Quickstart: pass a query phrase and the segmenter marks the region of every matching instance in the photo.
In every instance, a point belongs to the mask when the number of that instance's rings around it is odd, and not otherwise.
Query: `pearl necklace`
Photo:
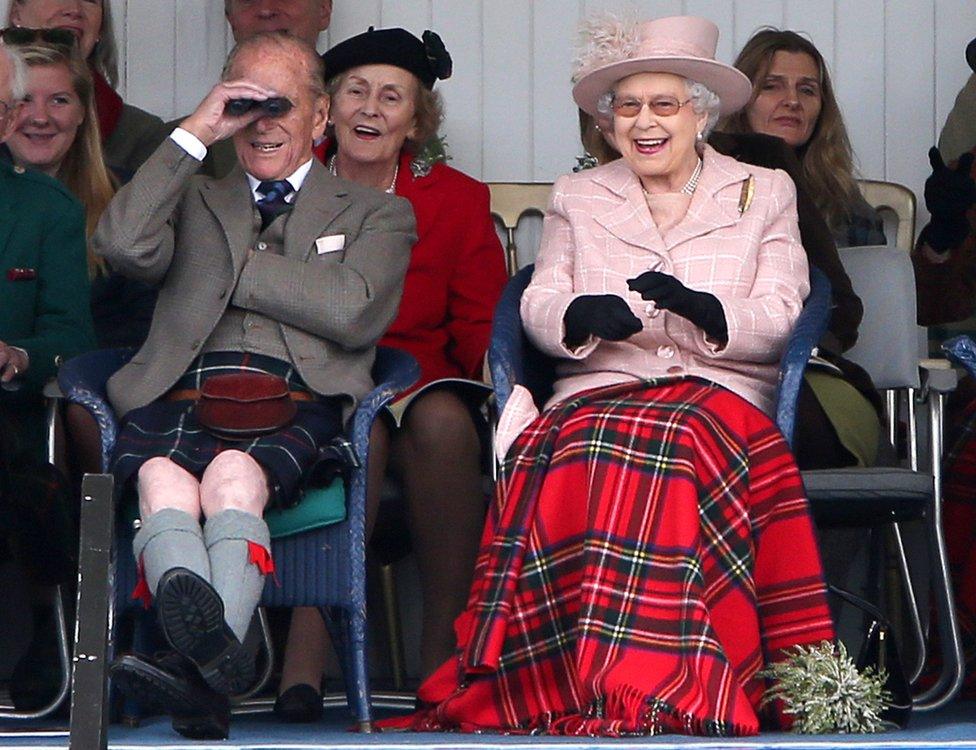
[[[701,174],[703,163],[699,157],[695,170],[680,192],[687,195],[693,195],[697,187]]]
[[[395,187],[399,169],[399,161],[397,161],[392,179],[389,187],[385,189],[384,193],[393,194],[395,191]],[[338,176],[336,166],[337,154],[333,154],[328,163],[329,172],[334,176]],[[699,172],[700,170],[700,162],[699,164]]]

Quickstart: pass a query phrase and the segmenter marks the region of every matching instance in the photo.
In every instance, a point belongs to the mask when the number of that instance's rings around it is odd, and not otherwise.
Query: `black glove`
[[[715,296],[709,293],[691,290],[673,276],[655,271],[648,271],[627,281],[629,289],[639,293],[644,300],[654,301],[659,308],[668,310],[688,320],[701,329],[712,339],[725,343],[728,339],[727,323],[721,304]]]
[[[580,345],[591,335],[610,341],[618,341],[623,340],[642,330],[642,322],[631,311],[626,301],[615,294],[581,296],[572,301],[566,311],[564,318],[565,331],[564,344],[571,349]]]
[[[938,252],[944,252],[962,243],[970,229],[966,213],[976,200],[976,184],[970,174],[975,155],[967,153],[960,157],[955,168],[951,169],[946,166],[937,147],[929,150],[929,158],[934,173],[926,180],[924,192],[926,206],[931,214],[931,220],[921,234],[922,241]]]

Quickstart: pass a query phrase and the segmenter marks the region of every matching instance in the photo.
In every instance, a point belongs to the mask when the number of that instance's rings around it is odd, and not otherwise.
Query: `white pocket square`
[[[323,254],[340,251],[344,248],[345,238],[345,234],[337,234],[317,238],[315,242],[317,254]]]

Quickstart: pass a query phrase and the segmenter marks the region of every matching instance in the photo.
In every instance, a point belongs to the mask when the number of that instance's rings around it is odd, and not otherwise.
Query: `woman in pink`
[[[770,418],[780,357],[808,290],[808,266],[798,236],[794,188],[786,173],[740,164],[703,144],[714,119],[746,104],[751,88],[747,77],[713,59],[718,29],[704,18],[677,17],[632,24],[591,24],[574,78],[574,100],[585,111],[609,123],[606,133],[622,159],[557,180],[547,213],[534,275],[521,301],[522,324],[534,345],[558,361],[555,393],[540,415],[526,390],[517,386],[502,415],[496,447],[506,457],[484,534],[468,607],[455,623],[459,650],[420,687],[421,710],[398,723],[421,729],[611,735],[681,733],[715,735],[752,735],[760,729],[765,681],[756,675],[786,648],[833,638],[820,562],[801,481],[786,444]]]

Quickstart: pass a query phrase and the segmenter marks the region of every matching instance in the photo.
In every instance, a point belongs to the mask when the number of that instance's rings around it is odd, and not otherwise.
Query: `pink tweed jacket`
[[[545,218],[542,241],[533,277],[521,300],[521,314],[527,334],[539,349],[560,359],[554,395],[547,407],[586,389],[634,379],[698,376],[725,386],[768,413],[772,409],[780,357],[809,289],[807,258],[799,240],[794,185],[786,173],[743,164],[706,146],[700,180],[685,217],[662,236],[650,215],[638,178],[622,160],[557,179]],[[690,288],[715,294],[724,308],[730,338],[724,347],[707,339],[701,330],[678,315],[659,309],[628,290],[626,280],[650,269],[672,274]],[[642,331],[621,342],[592,338],[573,350],[565,347],[563,320],[567,307],[579,295],[611,293],[623,297],[645,325]],[[538,414],[527,391],[517,387],[500,421],[495,447],[504,455],[512,440]],[[753,178],[751,199],[746,184]]]

